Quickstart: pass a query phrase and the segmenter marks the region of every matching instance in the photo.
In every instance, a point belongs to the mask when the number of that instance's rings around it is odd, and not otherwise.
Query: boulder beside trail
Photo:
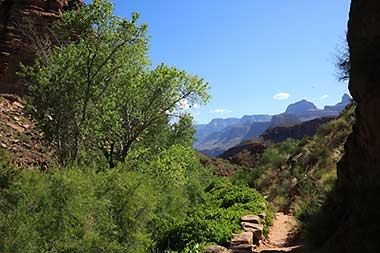
[[[212,246],[207,246],[204,250],[205,253],[232,253],[232,251],[222,246],[216,245],[210,245]]]
[[[255,252],[254,250],[259,246],[263,237],[263,225],[261,224],[261,220],[266,220],[266,214],[255,215],[251,214],[249,215],[245,215],[240,218],[240,223],[244,231],[241,233],[234,236],[231,240],[229,249],[221,246],[209,246],[205,248],[205,252],[214,253],[250,253]]]

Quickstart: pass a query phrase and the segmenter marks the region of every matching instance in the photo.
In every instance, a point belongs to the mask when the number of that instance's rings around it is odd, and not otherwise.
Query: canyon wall
[[[347,35],[349,46],[351,66],[349,88],[354,99],[357,103],[356,116],[357,120],[354,126],[353,132],[345,146],[345,154],[338,166],[338,175],[336,204],[335,208],[337,224],[337,229],[334,241],[335,252],[380,252],[380,241],[378,237],[380,233],[380,188],[380,0],[352,0]]]
[[[24,95],[24,86],[15,73],[18,71],[20,63],[27,65],[33,63],[34,59],[34,53],[32,48],[27,45],[31,43],[25,35],[21,24],[25,22],[25,18],[30,22],[35,29],[36,33],[44,33],[46,27],[59,18],[59,11],[73,9],[82,4],[81,0],[0,0],[0,93],[12,93],[20,95]]]

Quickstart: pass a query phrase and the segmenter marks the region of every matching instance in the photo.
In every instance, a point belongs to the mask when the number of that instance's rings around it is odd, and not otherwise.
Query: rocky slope
[[[279,211],[290,212],[295,214],[299,222],[299,226],[302,237],[308,237],[308,244],[320,247],[326,239],[330,238],[334,232],[330,230],[336,224],[333,219],[325,219],[325,215],[319,216],[322,212],[324,203],[328,202],[330,196],[334,189],[337,177],[336,167],[338,162],[344,154],[344,144],[352,130],[352,126],[355,120],[355,116],[354,111],[355,107],[353,103],[336,119],[320,126],[316,134],[310,138],[306,138],[300,141],[287,141],[268,146],[256,162],[253,167],[243,167],[243,170],[235,173],[239,180],[243,180],[246,184],[256,189],[265,196],[268,201]],[[331,206],[326,211],[330,216],[337,207],[332,208]],[[334,252],[328,249],[324,252]],[[342,238],[345,238],[345,234],[341,234]]]
[[[332,116],[328,117],[324,117],[318,118],[308,121],[292,125],[286,126],[279,126],[270,128],[265,131],[261,136],[265,142],[276,143],[284,141],[289,138],[299,140],[306,136],[313,136],[316,132],[320,125],[331,121],[335,119],[335,117]]]
[[[251,140],[245,141],[233,147],[222,153],[219,157],[228,161],[233,164],[236,164],[240,166],[254,167],[256,163],[260,158],[264,151],[267,147],[267,145],[263,143],[260,139],[253,139]]]
[[[59,11],[76,8],[79,5],[83,4],[81,0],[22,0],[0,0],[0,93],[11,93],[20,95],[24,95],[24,87],[17,77],[16,73],[19,69],[20,62],[27,65],[32,63],[34,59],[33,42],[24,34],[25,30],[21,25],[29,22],[37,34],[45,34],[47,25],[48,26],[59,17]]]
[[[267,129],[263,134],[258,137],[247,140],[233,147],[222,153],[219,157],[225,159],[234,164],[242,166],[254,167],[256,163],[260,158],[266,148],[271,145],[277,143],[282,142],[288,139],[292,139],[299,140],[306,136],[311,136],[315,135],[320,126],[336,119],[335,117],[324,117],[308,121],[286,126],[279,126]]]
[[[54,163],[53,154],[42,141],[42,136],[34,127],[34,123],[24,112],[24,106],[21,100],[16,95],[0,95],[0,160],[23,166],[36,166],[46,169],[49,163]]]
[[[335,219],[337,231],[334,242],[336,246],[335,250],[341,252],[378,252],[380,248],[380,241],[377,237],[380,233],[380,224],[377,219],[380,215],[380,205],[378,200],[380,192],[380,136],[379,132],[380,126],[380,73],[379,69],[380,63],[380,0],[352,0],[351,5],[350,16],[347,35],[349,47],[351,68],[350,73],[349,89],[357,104],[356,114],[357,120],[352,133],[345,147],[345,154],[338,167],[337,198],[335,207],[336,215]]]

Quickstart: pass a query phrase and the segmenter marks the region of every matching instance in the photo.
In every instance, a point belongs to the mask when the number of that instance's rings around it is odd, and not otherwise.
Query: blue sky
[[[321,107],[327,104],[336,104],[343,94],[348,92],[347,84],[338,82],[335,75],[334,58],[337,48],[343,45],[347,24],[350,0],[320,0],[316,1],[300,0],[193,0],[186,1],[174,0],[114,0],[116,15],[130,17],[131,12],[140,12],[140,22],[148,23],[151,40],[150,55],[154,65],[164,62],[168,65],[173,65],[190,73],[203,77],[211,86],[210,92],[212,99],[208,105],[192,111],[197,123],[206,123],[213,118],[240,117],[246,114],[256,114],[263,113],[274,114],[283,112],[288,104],[305,98]]]

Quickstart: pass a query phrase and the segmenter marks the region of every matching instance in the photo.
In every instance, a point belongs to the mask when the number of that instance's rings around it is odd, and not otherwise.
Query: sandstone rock
[[[255,246],[251,244],[241,244],[237,245],[232,245],[231,248],[232,252],[235,253],[252,253],[252,252],[255,248]]]
[[[253,233],[251,232],[243,232],[239,234],[232,239],[230,244],[232,245],[247,244],[252,244],[253,242]]]
[[[263,229],[263,225],[255,223],[245,222],[241,222],[242,227],[245,228],[243,227],[252,228]]]
[[[260,219],[262,219],[266,221],[267,219],[267,215],[264,213],[258,215]]]
[[[256,215],[244,215],[246,216],[242,216],[240,219],[241,222],[246,222],[251,223],[260,224],[260,217]]]
[[[13,106],[19,107],[20,108],[24,108],[24,106],[20,103],[15,101],[14,103],[13,101]]]
[[[34,53],[32,49],[26,45],[32,43],[24,36],[22,28],[18,25],[21,19],[27,18],[33,25],[38,33],[42,33],[46,32],[46,27],[59,18],[58,13],[61,10],[67,10],[74,9],[79,5],[83,4],[81,0],[25,0],[21,1],[17,0],[0,1],[0,86],[0,93],[11,93],[20,95],[24,95],[24,87],[17,77],[16,73],[19,69],[20,62],[26,65],[32,64],[34,60]]]
[[[204,250],[204,252],[211,253],[227,253],[231,252],[230,250],[222,246],[217,245],[213,245],[211,246],[207,246]]]
[[[262,239],[263,233],[263,226],[261,224],[245,223],[244,222],[243,227],[244,231],[251,232],[252,232],[255,240],[254,241],[255,243]]]

